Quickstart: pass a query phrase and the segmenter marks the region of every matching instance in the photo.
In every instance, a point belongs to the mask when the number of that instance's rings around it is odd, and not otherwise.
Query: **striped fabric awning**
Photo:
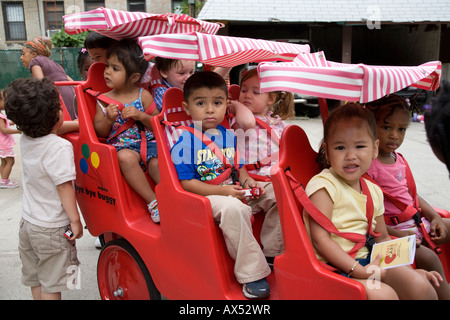
[[[171,13],[161,14],[154,14],[142,12],[132,12],[110,9],[100,7],[94,10],[66,15],[63,17],[65,30],[67,34],[75,34],[91,30],[97,32],[114,39],[119,40],[126,38],[136,38],[140,36],[168,33],[174,33],[203,32],[215,34],[224,24],[208,22],[193,18],[184,14],[175,14]]]
[[[316,53],[299,55],[294,61],[277,63],[264,62],[258,66],[258,70],[262,92],[279,91],[287,91],[302,94],[345,101],[357,101],[364,103],[378,99],[388,94],[396,92],[409,86],[427,90],[435,90],[439,87],[441,72],[441,61],[428,62],[418,66],[374,66],[362,64],[346,64],[327,61],[323,52]]]
[[[224,67],[231,67],[249,62],[272,61],[292,61],[297,56],[302,53],[310,53],[309,45],[301,45],[289,43],[247,38],[214,35],[196,32],[182,34],[165,34],[143,37],[138,38],[138,42],[143,50],[145,58],[148,60],[156,56],[175,59],[194,60],[202,62],[210,65]]]

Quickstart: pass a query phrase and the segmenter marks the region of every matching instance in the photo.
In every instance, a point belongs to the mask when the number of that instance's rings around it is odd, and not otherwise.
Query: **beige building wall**
[[[48,35],[45,26],[44,3],[43,0],[23,0],[24,13],[26,28],[27,40],[40,36]],[[172,11],[172,0],[146,0],[146,12],[157,13],[167,13]],[[20,49],[23,45],[25,41],[6,41],[4,23],[4,18],[1,10],[0,19],[0,49]],[[84,11],[84,0],[64,0],[65,15]],[[127,10],[127,1],[121,0],[105,0],[105,7],[121,10]],[[7,0],[11,2],[16,0]]]

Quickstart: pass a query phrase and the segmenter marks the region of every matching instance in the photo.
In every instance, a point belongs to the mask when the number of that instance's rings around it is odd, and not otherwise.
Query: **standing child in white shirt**
[[[6,90],[5,108],[7,115],[23,133],[20,142],[20,148],[23,172],[23,205],[19,236],[19,251],[22,264],[22,283],[30,287],[34,299],[39,300],[61,299],[61,291],[68,288],[69,275],[68,271],[71,266],[79,264],[76,254],[75,240],[83,235],[83,229],[77,207],[75,193],[72,182],[76,177],[73,149],[71,143],[55,134],[63,123],[63,113],[61,109],[59,94],[53,82],[47,78],[40,79],[28,78],[14,80]],[[69,228],[73,234],[66,238],[64,234]]]

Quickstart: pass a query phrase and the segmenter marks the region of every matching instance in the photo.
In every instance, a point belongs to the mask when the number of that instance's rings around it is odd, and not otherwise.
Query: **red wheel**
[[[102,250],[99,257],[97,268],[97,276],[99,289],[102,300],[157,300],[162,299],[144,263],[134,248],[125,240],[119,239],[108,242]]]

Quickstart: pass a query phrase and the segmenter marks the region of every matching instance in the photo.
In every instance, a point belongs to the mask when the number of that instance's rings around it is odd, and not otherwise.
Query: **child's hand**
[[[228,101],[227,108],[228,106],[228,111],[233,114],[237,113],[236,112],[236,104],[239,103],[238,101],[229,99]]]
[[[426,277],[428,281],[430,281],[433,286],[438,287],[440,286],[440,282],[443,282],[443,278],[442,277],[438,272],[434,271],[427,271],[423,269],[416,269],[416,271],[422,274]]]
[[[122,109],[122,118],[127,119],[141,120],[139,118],[142,112],[136,109],[136,108],[132,106],[128,106]]]
[[[379,279],[383,279],[387,271],[379,267],[382,261],[382,255],[378,254],[376,258],[370,263],[363,267],[360,265],[357,267],[351,275],[355,278],[363,279],[367,279],[371,276],[379,277]],[[379,274],[375,274],[373,273],[378,272]]]
[[[241,200],[245,199],[245,192],[241,186],[239,185],[225,185],[221,187],[222,191],[223,191],[222,194],[228,196],[232,196]]]
[[[118,108],[118,106],[114,104],[110,104],[105,108],[106,112],[106,115],[109,120],[115,120],[119,113]]]
[[[73,236],[68,240],[73,240],[81,238],[83,235],[83,228],[82,224],[80,220],[76,221],[78,222],[74,222],[70,223],[70,228],[73,233]]]
[[[433,219],[430,223],[430,236],[433,241],[439,244],[441,240],[446,239],[448,232],[447,228],[444,224],[441,218],[439,218],[441,217]]]
[[[258,199],[258,198],[266,193],[266,190],[252,178],[249,178],[245,181],[244,182],[243,187],[244,189],[259,188],[260,192],[260,195],[258,196],[247,197],[246,199],[249,200]]]

